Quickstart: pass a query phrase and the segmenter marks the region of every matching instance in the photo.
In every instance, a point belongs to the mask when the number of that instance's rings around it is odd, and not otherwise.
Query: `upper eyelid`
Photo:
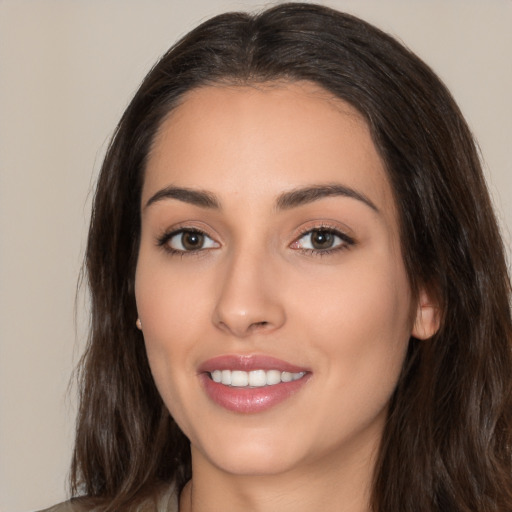
[[[196,232],[202,234],[219,242],[220,238],[215,230],[213,230],[210,226],[206,225],[202,222],[198,222],[199,226],[193,223],[183,222],[185,223],[178,223],[170,227],[165,228],[155,237],[159,240],[165,237],[169,238],[179,233],[186,232]]]
[[[302,226],[295,235],[295,241],[308,234],[315,231],[326,231],[331,232],[335,234],[341,235],[343,238],[347,238],[355,242],[355,239],[352,230],[347,227],[342,227],[338,225],[334,225],[330,223],[321,222],[318,224],[314,224]]]
[[[293,243],[297,242],[303,238],[315,232],[320,231],[324,231],[330,233],[339,238],[345,243],[354,245],[355,241],[353,237],[337,229],[323,228],[314,228],[306,231],[302,234],[296,237]]]
[[[208,234],[201,230],[196,228],[188,227],[181,227],[177,228],[167,229],[160,234],[155,238],[160,241],[164,239],[168,240],[178,234],[185,232],[195,232],[203,234],[209,236]]]
[[[292,243],[294,243],[306,235],[316,231],[327,231],[339,236],[348,243],[355,243],[356,241],[351,229],[346,226],[342,227],[333,223],[324,221],[315,222],[315,220],[310,223],[306,223],[296,230],[292,237]],[[169,241],[172,237],[180,233],[187,232],[195,232],[200,233],[220,244],[223,243],[222,239],[213,229],[192,224],[185,223],[178,224],[170,228],[165,229],[161,234],[157,235],[156,239],[159,245],[162,245]]]

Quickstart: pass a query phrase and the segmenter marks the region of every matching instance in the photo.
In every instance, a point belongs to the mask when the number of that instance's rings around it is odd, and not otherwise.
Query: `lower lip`
[[[227,386],[213,381],[208,373],[204,373],[199,376],[206,393],[210,399],[218,405],[230,411],[247,414],[262,412],[267,410],[281,403],[299,391],[305,383],[309,380],[310,374],[308,373],[301,378],[297,380],[289,382],[283,382],[275,385],[256,388]]]

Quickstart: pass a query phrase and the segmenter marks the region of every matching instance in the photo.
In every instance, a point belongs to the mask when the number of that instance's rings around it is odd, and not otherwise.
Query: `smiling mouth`
[[[223,370],[217,369],[209,373],[212,380],[217,383],[232,387],[249,388],[259,388],[273,386],[282,383],[292,382],[303,378],[306,372],[290,372],[277,370],[273,369],[269,370],[258,369],[250,371],[234,370]]]
[[[296,365],[274,357],[256,354],[252,355],[228,354],[212,358],[201,364],[198,368],[198,375],[201,385],[207,396],[212,402],[226,410],[241,414],[254,414],[266,411],[289,399],[305,387],[307,382],[311,380],[312,373],[309,368]]]

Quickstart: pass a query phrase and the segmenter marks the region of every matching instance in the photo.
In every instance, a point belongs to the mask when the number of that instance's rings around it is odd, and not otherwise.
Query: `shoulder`
[[[93,511],[93,509],[88,508],[81,504],[76,500],[71,500],[53,506],[49,508],[39,511],[40,512],[80,512]]]
[[[169,486],[158,491],[148,497],[137,505],[130,509],[134,512],[178,512],[178,497],[176,492],[174,486]],[[105,507],[98,507],[93,505],[85,499],[75,498],[40,511],[38,512],[96,512]]]

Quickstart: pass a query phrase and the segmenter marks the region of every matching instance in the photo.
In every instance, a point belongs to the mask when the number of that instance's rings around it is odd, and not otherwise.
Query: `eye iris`
[[[320,231],[314,231],[311,235],[311,240],[312,246],[316,249],[324,249],[332,247],[334,240],[334,235],[328,231],[324,231],[318,230]]]
[[[203,246],[204,240],[204,235],[200,233],[196,232],[184,232],[182,235],[182,243],[183,247],[187,250],[194,250],[199,248]]]

